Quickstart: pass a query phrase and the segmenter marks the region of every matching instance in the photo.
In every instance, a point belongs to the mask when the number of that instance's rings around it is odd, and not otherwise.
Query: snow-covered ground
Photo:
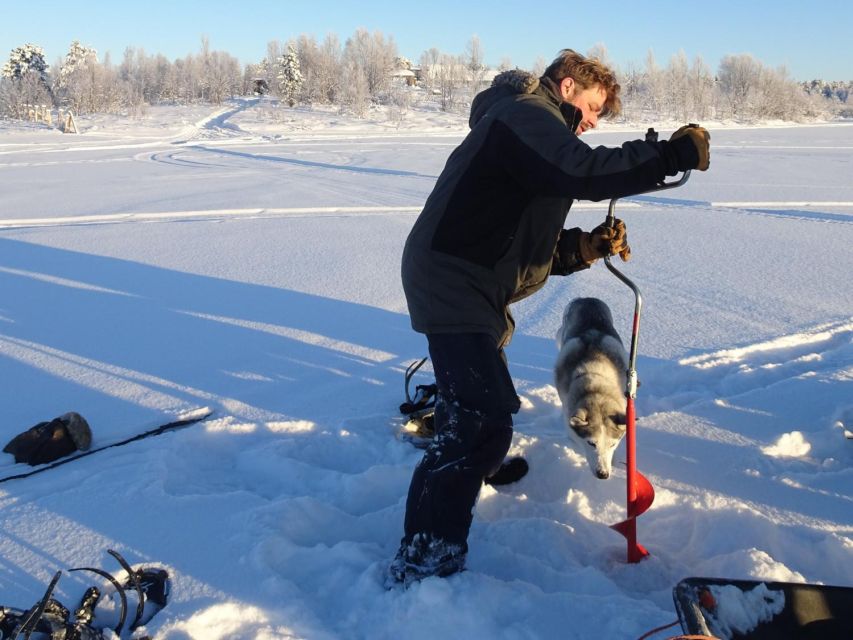
[[[628,335],[634,297],[602,265],[568,278],[553,278],[542,292],[514,309],[519,329],[507,355],[523,402],[512,450],[530,460],[530,474],[515,486],[481,491],[466,573],[385,591],[383,574],[401,536],[405,494],[419,451],[396,439],[405,366],[427,353],[424,338],[410,330],[398,273],[402,243],[448,155],[466,131],[466,118],[425,111],[357,120],[331,112],[275,109],[266,101],[246,100],[219,109],[150,108],[143,119],[81,118],[79,136],[0,121],[0,443],[39,421],[73,410],[88,418],[100,447],[206,406],[215,413],[201,424],[97,454],[36,476],[0,483],[0,604],[26,608],[39,597],[54,571],[79,566],[118,568],[105,550],[118,549],[132,564],[164,566],[174,579],[171,601],[144,629],[155,638],[632,638],[675,619],[670,589],[690,574],[853,585],[853,441],[843,437],[853,426],[853,125],[712,129],[712,166],[679,189],[619,202],[617,214],[627,220],[634,257],[623,269],[642,288],[645,302],[638,367],[642,385],[637,399],[639,467],[658,490],[654,506],[638,520],[639,538],[653,555],[637,565],[626,565],[624,540],[607,526],[624,518],[624,471],[598,481],[566,437],[552,380],[556,331],[564,305],[575,296],[600,296],[611,306],[623,337]],[[65,572],[55,596],[74,607],[93,577]],[[568,223],[589,228],[604,219],[605,204],[576,203]],[[616,126],[585,136],[589,144],[616,144],[645,130]],[[1,477],[28,470],[3,453]]]

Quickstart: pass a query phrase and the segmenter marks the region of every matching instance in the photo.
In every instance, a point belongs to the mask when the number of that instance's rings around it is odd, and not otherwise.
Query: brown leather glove
[[[581,232],[579,240],[579,250],[581,258],[587,263],[591,263],[600,258],[607,256],[619,254],[622,260],[626,261],[630,259],[631,249],[627,242],[627,233],[625,224],[622,220],[616,219],[614,228],[604,223],[595,228],[590,232]]]
[[[669,140],[672,141],[685,135],[689,136],[697,150],[699,158],[699,162],[696,168],[701,171],[705,171],[709,168],[710,160],[710,136],[707,130],[697,125],[689,124],[681,127],[672,134]]]

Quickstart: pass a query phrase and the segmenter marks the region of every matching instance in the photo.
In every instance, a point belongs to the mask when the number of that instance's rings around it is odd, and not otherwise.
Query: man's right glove
[[[710,136],[707,130],[697,125],[690,124],[681,127],[672,134],[669,140],[671,142],[683,136],[688,136],[696,148],[699,158],[698,164],[695,168],[701,171],[705,171],[709,168],[710,158],[710,150],[709,146],[710,140]]]
[[[596,227],[590,232],[581,232],[578,242],[580,257],[587,263],[591,263],[600,258],[607,256],[619,254],[623,261],[627,261],[632,253],[627,241],[627,234],[625,224],[622,220],[616,219],[614,228],[604,223]]]

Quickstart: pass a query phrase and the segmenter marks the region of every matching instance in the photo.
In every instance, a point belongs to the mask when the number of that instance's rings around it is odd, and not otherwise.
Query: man
[[[578,138],[603,118],[620,112],[619,86],[612,71],[600,62],[567,49],[562,51],[540,79],[521,71],[503,73],[472,102],[469,134],[450,156],[406,242],[402,263],[402,278],[413,328],[427,336],[438,389],[434,421],[436,435],[414,472],[408,493],[403,540],[389,571],[394,580],[406,583],[433,575],[446,576],[463,569],[474,504],[484,479],[495,473],[512,443],[512,416],[520,407],[503,352],[515,327],[507,306],[540,289],[550,274],[565,275],[587,268],[601,256],[620,254],[625,261],[630,253],[623,222],[610,229],[602,225],[589,232],[562,228],[573,199],[599,200],[639,193],[684,170],[709,168],[709,135],[703,128],[682,126],[667,142],[632,141],[619,148],[591,148]]]

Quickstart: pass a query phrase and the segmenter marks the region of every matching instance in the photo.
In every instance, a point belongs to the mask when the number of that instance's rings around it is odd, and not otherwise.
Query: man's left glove
[[[630,259],[631,249],[627,242],[627,233],[625,224],[622,220],[616,219],[613,228],[604,222],[589,232],[581,232],[579,240],[579,250],[581,258],[587,263],[591,263],[600,258],[607,256],[619,254],[622,260],[626,261]]]

